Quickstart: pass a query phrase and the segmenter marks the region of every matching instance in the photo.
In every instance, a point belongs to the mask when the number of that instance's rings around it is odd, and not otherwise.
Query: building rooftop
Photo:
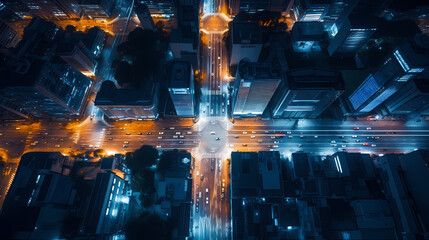
[[[302,90],[307,89],[311,90],[316,89],[327,89],[344,90],[345,88],[344,80],[343,80],[341,72],[329,70],[313,68],[304,68],[301,69],[290,71],[286,73],[286,77],[289,89]]]
[[[191,68],[191,64],[188,62],[184,60],[175,60],[172,65],[170,79],[169,84],[169,88],[189,88],[190,86],[190,80]]]
[[[112,81],[107,80],[103,82],[99,92],[98,93],[95,100],[95,106],[116,105],[125,106],[148,105],[152,104],[156,89],[156,84],[150,81],[146,81],[142,83],[140,89],[130,88],[124,88],[118,89]]]
[[[262,35],[261,30],[257,22],[235,22],[235,20],[232,24],[231,28],[232,34],[232,43],[235,44],[262,44]]]
[[[298,22],[294,23],[292,30],[292,34],[294,41],[321,41],[324,34],[324,29],[323,24],[324,23],[320,22],[315,21],[317,22]]]

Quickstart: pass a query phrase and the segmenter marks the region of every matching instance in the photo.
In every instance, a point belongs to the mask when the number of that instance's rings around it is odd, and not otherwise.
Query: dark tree
[[[128,167],[133,171],[141,171],[150,167],[153,165],[155,165],[157,160],[159,156],[158,154],[158,150],[156,149],[152,146],[147,145],[143,145],[140,149],[136,150],[132,156],[127,156],[126,161]]]

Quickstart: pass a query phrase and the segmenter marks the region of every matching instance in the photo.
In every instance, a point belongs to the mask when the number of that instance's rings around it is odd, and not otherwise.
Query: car
[[[131,135],[131,133],[127,132],[126,135]]]
[[[289,135],[288,138],[292,139],[294,137],[291,135]]]
[[[218,137],[217,136],[216,141],[219,141],[221,139]]]
[[[232,148],[234,147],[234,144],[232,144],[228,145]]]
[[[336,142],[337,141],[333,140],[332,139],[331,144],[335,144]]]
[[[302,147],[302,144],[299,144],[298,147]]]
[[[252,135],[251,138],[252,139],[254,139],[256,137]]]
[[[379,139],[381,137],[375,137],[375,139]]]
[[[302,135],[300,135],[300,138],[304,138],[304,136]]]
[[[349,141],[345,140],[342,140],[343,143],[347,143]]]
[[[181,134],[181,132],[177,132],[174,134],[179,135]]]
[[[184,135],[180,135],[178,136],[180,139],[184,139],[186,137]]]
[[[317,134],[315,137],[314,135],[314,138],[318,138]]]
[[[225,94],[222,94],[222,97],[225,98]]]
[[[347,146],[346,145],[342,145],[342,148],[346,148]]]
[[[173,138],[177,139],[179,137],[177,135],[173,135]]]
[[[113,140],[113,138],[109,137],[108,140]]]
[[[331,144],[332,147],[337,147],[337,144]]]
[[[271,139],[275,139],[276,137],[275,136],[271,136]]]
[[[243,135],[247,134],[247,132],[243,131],[242,133]]]
[[[352,135],[352,138],[357,138],[357,135]]]
[[[163,135],[165,133],[163,132],[159,132],[159,135]],[[148,135],[150,135],[149,133]]]
[[[60,148],[60,145],[56,144],[58,145],[55,145],[56,148]]]
[[[208,193],[209,191],[209,189],[207,187],[205,192]]]
[[[271,148],[271,145],[267,145],[267,148]]]
[[[161,148],[161,145],[156,145],[156,148]]]
[[[276,145],[272,145],[273,148],[278,148],[280,146]]]
[[[235,138],[239,138],[238,134],[237,136],[236,134]]]
[[[124,144],[129,144],[129,142],[128,141],[124,141]]]
[[[123,145],[123,148],[128,148],[128,145]]]
[[[252,134],[256,134],[256,131],[252,131]]]
[[[204,176],[202,175],[201,174],[200,180],[203,181],[204,180]]]
[[[187,132],[187,135],[192,135],[192,132]]]
[[[162,136],[158,136],[158,139],[162,139],[163,137]]]
[[[209,133],[212,135],[215,135],[215,132],[213,131]]]
[[[370,146],[375,147],[376,147],[376,144],[373,144]]]
[[[198,213],[199,211],[199,202],[197,202],[196,205],[195,211]],[[198,200],[198,199],[197,198],[197,200]]]
[[[258,143],[262,143],[262,140],[260,139],[257,140]]]
[[[202,196],[202,193],[200,191],[199,193],[199,198],[203,197]]]
[[[177,143],[182,144],[184,143],[184,141],[180,141]]]
[[[21,128],[20,127],[16,127],[16,130],[20,130]]]
[[[144,133],[140,132],[139,131],[138,135],[142,135]]]
[[[288,131],[287,134],[292,134],[291,131]]]
[[[242,144],[243,147],[247,147],[247,144],[243,143],[245,144]]]
[[[356,142],[359,143],[361,141],[357,139]]]
[[[338,137],[341,139],[342,139],[346,138],[343,136]]]
[[[174,130],[176,128],[174,127],[169,127],[170,130]]]
[[[147,132],[147,135],[152,135],[152,132]]]
[[[277,144],[281,141],[274,141],[275,144]]]
[[[363,146],[370,146],[370,144],[368,143],[363,143]]]
[[[196,176],[199,176],[199,171],[197,171],[196,174]],[[197,186],[198,188],[198,185]]]
[[[365,128],[368,130],[369,130],[373,129],[370,127]]]
[[[209,204],[209,197],[206,197],[206,204]]]
[[[376,139],[372,136],[367,136],[369,137],[365,137],[368,139]]]
[[[222,194],[223,193],[225,192],[225,188],[223,186],[221,189]]]
[[[225,111],[224,107],[223,109],[222,107],[222,113],[226,112]]]
[[[213,115],[213,109],[211,109],[211,115]]]
[[[359,127],[354,127],[354,130],[359,130]]]

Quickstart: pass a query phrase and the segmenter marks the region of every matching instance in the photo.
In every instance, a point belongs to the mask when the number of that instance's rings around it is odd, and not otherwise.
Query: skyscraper
[[[0,22],[0,48],[4,47],[8,48],[9,47],[14,47],[17,43],[17,38],[18,36],[16,31],[15,31],[5,23],[1,21]]]
[[[425,54],[429,49],[425,43],[428,41],[429,37],[422,35],[417,35],[414,41],[408,41],[397,47],[382,66],[374,73],[369,75],[367,78],[349,97],[351,103],[356,112],[361,113],[367,113],[372,111],[396,92],[409,80],[421,77],[424,71],[429,70],[429,60]]]
[[[340,72],[327,70],[306,68],[308,69],[293,70],[287,73],[285,83],[279,89],[271,104],[272,106],[272,115],[276,118],[316,118],[324,111],[343,93],[345,85],[342,76]]]
[[[261,30],[257,22],[237,22],[233,21],[231,28],[231,47],[229,57],[229,65],[237,65],[242,59],[246,58],[252,62],[257,62],[262,48],[262,35]]]
[[[139,0],[140,3],[142,3],[146,4],[149,9],[152,16],[152,17],[156,18],[173,19],[175,16],[175,5],[173,0]]]
[[[78,4],[81,8],[84,14],[90,18],[97,19],[95,18],[100,18],[102,19],[111,17],[116,6],[117,0],[77,0]]]
[[[158,85],[150,81],[142,83],[140,89],[130,88],[117,89],[115,85],[112,81],[104,81],[99,91],[95,100],[95,105],[108,117],[112,119],[119,119],[124,120],[128,119],[147,120],[154,120],[158,118]]]
[[[255,13],[255,12],[267,10],[268,11],[275,11],[280,12],[285,10],[290,0],[230,0],[229,5],[230,13],[234,15],[238,14],[240,12],[244,12]]]
[[[6,0],[2,1],[5,5],[19,16],[23,17],[27,14],[50,20],[51,19],[63,20],[68,19],[79,19],[83,12],[75,0]]]
[[[384,103],[391,114],[408,114],[412,113],[421,114],[429,114],[429,79],[415,79],[409,81],[397,92]]]
[[[177,116],[182,117],[194,117],[195,103],[195,94],[194,85],[193,70],[191,65],[189,62],[181,60],[175,60],[172,64],[170,76],[170,80],[168,85],[168,89],[172,100],[176,110]]]
[[[364,15],[350,15],[344,22],[334,37],[331,41],[328,47],[328,53],[331,55],[337,54],[342,55],[352,55],[356,53],[369,39],[373,35],[377,29],[377,18]]]
[[[282,80],[283,76],[280,69],[271,65],[270,63],[252,63],[245,59],[240,62],[237,70],[237,74],[234,87],[231,98],[232,98],[232,112],[234,116],[258,116],[263,113],[277,88]]]
[[[143,29],[154,30],[155,28],[154,22],[152,18],[149,10],[146,4],[137,2],[135,7],[135,11],[137,15]]]
[[[292,5],[294,17],[296,21],[334,21],[338,20],[341,16],[347,16],[352,10],[356,4],[357,4],[358,0],[295,0]]]

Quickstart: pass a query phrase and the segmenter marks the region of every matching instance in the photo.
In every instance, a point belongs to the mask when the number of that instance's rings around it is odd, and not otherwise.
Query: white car
[[[370,127],[365,128],[368,130],[369,130],[373,129]]]
[[[254,139],[256,137],[252,135],[251,138],[252,139]]]
[[[357,138],[357,135],[352,135],[352,138]]]
[[[207,189],[206,187],[206,193],[210,192],[209,191],[208,187]]]
[[[242,131],[242,134],[246,134],[248,133],[244,131],[243,133]]]
[[[209,204],[209,199],[210,198],[206,197],[206,204]]]
[[[196,174],[196,176],[199,176],[199,171],[197,171]]]

